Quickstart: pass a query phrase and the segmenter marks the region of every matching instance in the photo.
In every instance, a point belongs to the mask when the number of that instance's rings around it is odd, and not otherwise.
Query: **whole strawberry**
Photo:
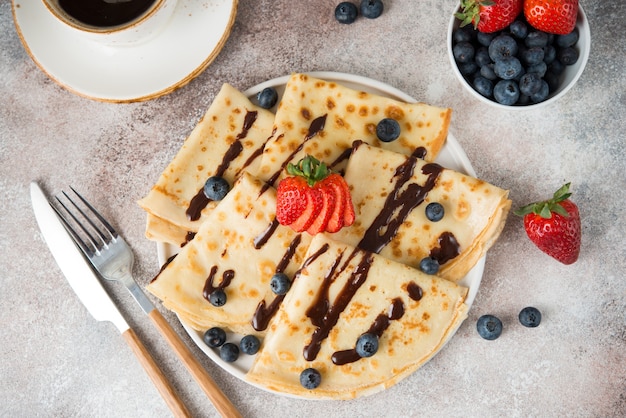
[[[525,231],[532,242],[541,250],[564,264],[572,264],[578,259],[581,242],[581,223],[578,208],[569,198],[571,194],[569,190],[570,183],[567,183],[554,193],[553,198],[542,202],[533,203],[516,210],[515,214],[523,217]]]
[[[476,30],[486,33],[491,33],[499,31],[510,25],[522,11],[524,0],[461,0],[460,7],[460,12],[456,13],[456,17],[461,20],[460,26],[462,27],[472,23]]]
[[[577,18],[578,8],[578,0],[524,0],[524,15],[528,23],[534,28],[551,34],[564,35],[571,33],[575,27]]]

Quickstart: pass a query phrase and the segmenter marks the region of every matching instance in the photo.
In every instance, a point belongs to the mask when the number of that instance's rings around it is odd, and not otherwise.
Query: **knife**
[[[83,304],[94,318],[98,321],[109,321],[115,325],[135,354],[172,412],[176,416],[190,417],[191,415],[157,364],[136,334],[128,324],[103,287],[98,278],[65,228],[60,219],[37,183],[32,182],[30,186],[31,199],[35,217],[45,241],[58,265],[72,288]]]

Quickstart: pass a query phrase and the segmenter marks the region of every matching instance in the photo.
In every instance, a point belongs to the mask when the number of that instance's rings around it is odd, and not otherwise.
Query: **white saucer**
[[[168,93],[186,84],[202,72],[215,58],[221,50],[229,35],[236,16],[238,0],[215,0],[211,1],[179,0],[170,22],[154,37],[142,43],[120,47],[105,46],[79,37],[52,16],[41,0],[12,0],[12,7],[15,24],[20,38],[26,50],[38,66],[53,80],[68,90],[78,95],[100,101],[115,102],[132,102],[153,99]]]

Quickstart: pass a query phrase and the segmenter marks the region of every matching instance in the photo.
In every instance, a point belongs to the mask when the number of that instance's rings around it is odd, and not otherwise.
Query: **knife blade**
[[[31,201],[36,220],[43,237],[55,260],[71,287],[92,316],[98,321],[108,321],[113,323],[126,340],[173,413],[177,416],[191,416],[189,412],[153,358],[122,315],[111,299],[88,262],[76,245],[57,214],[36,182],[32,182],[30,186]]]

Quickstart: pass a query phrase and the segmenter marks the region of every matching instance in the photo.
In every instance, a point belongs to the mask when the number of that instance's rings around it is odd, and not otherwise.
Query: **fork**
[[[74,188],[69,187],[82,203],[83,207],[79,206],[66,192],[62,192],[67,204],[57,196],[57,200],[71,220],[59,213],[62,219],[70,233],[79,247],[98,273],[107,280],[118,281],[123,283],[142,308],[211,401],[219,413],[226,417],[240,417],[241,415],[174,330],[146,296],[133,277],[132,272],[134,261],[134,256],[130,247],[124,239],[102,215],[85,199]]]

